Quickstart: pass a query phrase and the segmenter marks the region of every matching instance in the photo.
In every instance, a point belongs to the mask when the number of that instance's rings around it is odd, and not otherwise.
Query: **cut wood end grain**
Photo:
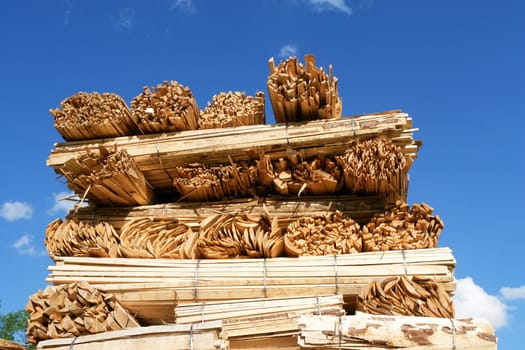
[[[263,92],[258,92],[253,96],[246,96],[246,92],[230,92],[226,93],[222,92],[213,96],[212,102],[208,102],[207,107],[201,112],[199,122],[199,129],[205,129],[243,126],[250,125],[265,124],[265,101]]]

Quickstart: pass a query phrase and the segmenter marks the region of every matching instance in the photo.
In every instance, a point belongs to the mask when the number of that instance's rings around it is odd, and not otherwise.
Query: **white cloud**
[[[503,298],[508,300],[525,299],[525,286],[521,286],[516,288],[510,287],[504,287],[500,289],[500,292]]]
[[[73,209],[75,205],[80,199],[72,192],[60,192],[53,194],[54,198],[54,203],[52,207],[47,211],[48,215],[55,215],[61,213],[66,213]]]
[[[11,222],[20,219],[30,219],[32,216],[33,210],[30,204],[17,201],[12,202],[7,202],[3,203],[0,209],[0,216],[6,220]]]
[[[33,243],[33,236],[32,236],[28,234],[23,234],[17,241],[12,244],[12,247],[15,248],[19,255],[40,256],[46,255],[46,251],[42,250],[38,251]]]
[[[352,14],[352,8],[348,6],[345,2],[345,0],[308,0],[308,2],[312,5],[315,10],[321,12],[326,10],[330,10],[339,11],[347,14],[350,15]]]
[[[135,24],[135,10],[132,8],[119,8],[118,11],[116,19],[113,20],[113,24],[116,30],[129,30],[133,28]]]
[[[287,44],[280,48],[279,55],[279,57],[286,58],[290,56],[295,56],[297,53],[297,48],[295,45]]]
[[[507,315],[508,306],[499,300],[496,296],[488,294],[485,290],[476,284],[470,276],[462,279],[457,279],[457,286],[455,295],[453,299],[456,312],[456,318],[460,319],[465,318],[475,318],[484,320],[490,323],[495,328],[500,328],[507,325],[508,313]]]
[[[196,13],[196,8],[194,3],[193,0],[173,0],[170,6],[170,10],[174,10],[179,11],[185,13],[192,14]]]
[[[68,25],[70,21],[70,17],[72,9],[72,4],[70,0],[66,0],[66,8],[64,18],[64,25]]]

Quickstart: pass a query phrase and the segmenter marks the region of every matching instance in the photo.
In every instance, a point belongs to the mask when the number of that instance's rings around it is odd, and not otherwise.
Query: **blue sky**
[[[523,223],[525,184],[525,148],[522,135],[525,128],[525,3],[519,0],[462,0],[301,0],[211,1],[195,0],[121,1],[29,0],[3,2],[0,14],[0,95],[2,110],[0,218],[1,259],[0,290],[1,313],[23,308],[29,295],[44,287],[49,259],[42,244],[47,223],[65,214],[64,202],[56,202],[67,186],[44,164],[54,143],[61,141],[48,110],[78,91],[118,92],[128,103],[147,86],[173,79],[191,88],[201,109],[219,91],[240,90],[252,95],[258,90],[266,92],[267,60],[273,55],[278,61],[290,55],[314,54],[319,66],[333,65],[343,103],[343,115],[352,115],[400,108],[411,115],[423,145],[410,173],[409,202],[427,202],[446,223],[438,245],[451,247],[457,260],[458,291],[455,304],[460,315],[486,317],[496,326],[501,349],[517,349],[525,331],[525,231]],[[267,121],[274,120],[268,107]]]

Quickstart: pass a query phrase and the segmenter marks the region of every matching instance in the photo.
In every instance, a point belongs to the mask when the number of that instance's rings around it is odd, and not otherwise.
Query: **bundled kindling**
[[[144,134],[159,133],[186,130],[195,130],[198,128],[200,111],[193,95],[189,87],[185,87],[176,81],[166,82],[151,88],[144,86],[144,91],[133,99],[131,105],[131,111],[132,115],[137,121],[139,130]]]
[[[152,204],[155,195],[132,157],[124,149],[110,150],[101,146],[97,152],[89,151],[67,161],[59,168],[59,172],[65,177],[69,188],[82,198],[87,197],[97,205],[120,206],[127,206]]]
[[[286,255],[291,256],[314,255],[331,255],[340,254],[357,253],[362,251],[362,242],[359,224],[350,218],[344,216],[341,212],[338,211],[316,216],[305,216],[300,218],[288,225],[284,238]]]
[[[74,95],[62,101],[59,108],[48,111],[53,115],[56,129],[66,141],[72,141],[123,136],[136,134],[138,129],[124,100],[116,94],[112,93],[104,93],[100,94],[96,92],[89,93],[85,92],[79,92]]]
[[[384,196],[386,201],[390,203],[394,203],[398,200],[406,201],[408,188],[408,171],[413,163],[412,158],[405,155],[398,146],[388,139],[376,138],[364,141],[352,141],[342,157],[337,157],[343,169],[346,189],[351,193],[376,194]]]
[[[201,224],[201,229],[197,245],[197,249],[201,257],[205,258],[222,259],[243,257],[260,258],[273,258],[283,255],[284,244],[281,230],[276,217],[272,220],[267,212],[262,214],[251,214],[244,212],[242,213],[235,213],[223,214],[212,216],[204,220]]]
[[[256,92],[255,97],[251,96],[246,96],[245,92],[230,92],[226,93],[222,92],[217,95],[214,95],[211,104],[209,101],[206,108],[200,113],[199,126],[200,129],[220,128],[241,126],[261,124],[265,124],[265,101],[263,92]]]
[[[35,294],[31,295],[26,307],[29,317],[27,331],[28,341],[34,344],[41,340],[48,339],[74,337],[90,334],[136,327],[140,326],[137,322],[120,304],[111,294],[101,292],[84,281],[70,284],[64,284],[57,286],[49,286]]]
[[[369,283],[368,287],[361,292],[358,298],[357,306],[357,310],[371,314],[382,315],[393,315],[416,316],[454,318],[455,313],[452,301],[448,292],[431,278],[415,276],[409,277],[403,275],[387,278],[381,281],[377,280]]]
[[[397,349],[432,350],[464,349],[491,350],[497,350],[497,339],[494,334],[493,328],[486,322],[473,319],[458,320],[454,319],[406,316],[378,316],[358,312],[358,314],[340,317],[332,316],[305,316],[298,319],[301,332],[298,338],[299,349],[341,349],[364,350]]]
[[[328,73],[315,65],[315,59],[313,55],[305,55],[305,65],[298,62],[297,57],[291,57],[280,63],[275,68],[273,56],[269,61],[270,74],[267,81],[267,85],[276,123],[282,123],[320,119],[340,118],[342,111],[342,102],[338,94],[338,79],[332,75],[332,66],[330,65]]]

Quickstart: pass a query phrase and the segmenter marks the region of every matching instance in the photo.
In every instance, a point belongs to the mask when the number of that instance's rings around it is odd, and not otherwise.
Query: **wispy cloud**
[[[72,12],[72,4],[70,0],[66,0],[66,8],[64,16],[64,25],[68,25],[70,20],[71,10]]]
[[[291,44],[287,44],[281,47],[278,55],[282,58],[286,58],[290,56],[295,56],[297,53],[297,47],[294,45]]]
[[[117,13],[117,17],[113,19],[113,24],[115,29],[120,30],[129,30],[133,28],[135,24],[135,10],[132,8],[120,8]]]
[[[193,0],[173,0],[171,4],[169,9],[172,10],[178,11],[184,13],[191,14],[195,14],[197,10]]]
[[[17,241],[12,244],[12,247],[17,251],[19,255],[42,256],[47,254],[45,250],[38,250],[35,246],[33,242],[33,236],[27,234],[23,234]]]
[[[516,288],[510,287],[504,287],[500,289],[500,292],[503,298],[507,300],[511,300],[524,299],[525,301],[525,286],[521,286]]]
[[[484,320],[488,322],[495,328],[500,328],[506,326],[508,322],[508,312],[509,306],[499,300],[497,296],[488,294],[484,289],[476,284],[470,276],[462,279],[457,279],[456,293],[453,299],[456,311],[456,318],[476,318]]]
[[[352,8],[348,6],[344,0],[307,0],[308,2],[315,10],[320,12],[325,11],[337,11],[342,12],[348,15],[352,15]]]
[[[30,204],[22,202],[16,201],[8,202],[3,203],[0,209],[0,216],[6,220],[12,222],[21,219],[31,219],[33,212],[33,210]]]
[[[47,211],[48,215],[55,215],[69,212],[74,206],[78,203],[79,199],[73,192],[61,192],[57,193],[53,193],[54,205]]]

